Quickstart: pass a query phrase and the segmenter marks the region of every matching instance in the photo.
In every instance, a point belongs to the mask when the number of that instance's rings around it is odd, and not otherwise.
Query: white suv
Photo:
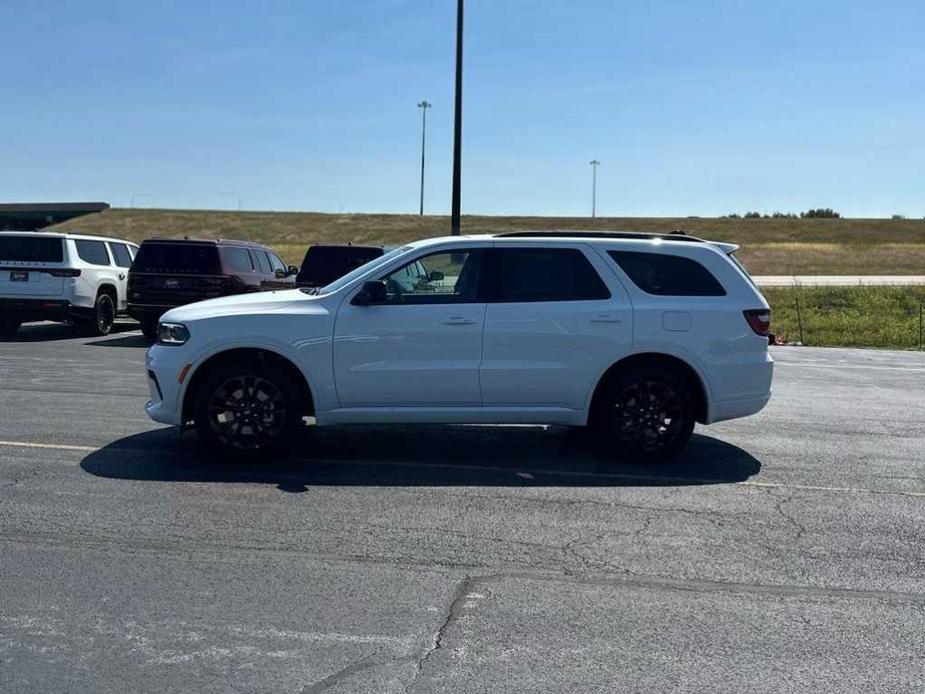
[[[769,306],[732,254],[738,247],[674,234],[658,236],[632,233],[522,232],[511,234],[430,239],[400,247],[320,289],[280,291],[210,300],[169,311],[160,321],[158,343],[148,351],[147,364],[151,398],[145,410],[156,422],[195,427],[204,441],[222,448],[259,450],[281,442],[311,415],[319,425],[374,423],[533,423],[594,426],[619,454],[656,458],[676,453],[690,437],[695,421],[706,424],[757,413],[769,400],[773,362],[768,353]]]
[[[23,322],[50,320],[69,322],[91,334],[104,335],[109,333],[117,314],[126,309],[126,276],[138,247],[133,243],[116,239],[74,234],[26,231],[22,232],[0,232],[0,336],[12,336]]]

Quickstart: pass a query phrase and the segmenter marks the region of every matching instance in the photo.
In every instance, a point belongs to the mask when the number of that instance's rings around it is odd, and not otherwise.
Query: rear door
[[[65,278],[68,274],[65,251],[65,240],[59,237],[51,237],[34,234],[0,234],[0,296],[9,297],[59,297],[64,294]]]
[[[597,255],[584,246],[536,247],[517,245],[493,248],[486,259],[483,290],[487,299],[482,361],[480,374],[483,402],[486,407],[555,407],[579,410],[585,407],[588,395],[602,372],[630,350],[632,342],[632,311],[628,296]]]

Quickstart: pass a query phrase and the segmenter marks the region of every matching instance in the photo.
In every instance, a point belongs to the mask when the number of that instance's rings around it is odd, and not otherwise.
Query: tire
[[[22,321],[12,317],[0,317],[0,337],[13,337],[19,329],[22,323]]]
[[[158,331],[159,318],[155,316],[145,316],[139,321],[141,329],[144,336],[152,341],[156,340]]]
[[[208,372],[201,381],[194,396],[194,416],[196,430],[202,441],[211,447],[227,453],[252,454],[278,449],[294,436],[302,420],[302,399],[290,373],[277,365],[257,359],[249,360],[238,359],[217,365]]]
[[[617,374],[606,386],[596,405],[592,424],[599,442],[620,459],[654,461],[670,460],[682,450],[691,437],[695,422],[695,399],[690,383],[684,376],[670,369],[648,369]]]
[[[110,334],[115,320],[116,310],[114,302],[110,294],[102,292],[97,296],[92,312],[92,318],[80,318],[75,321],[75,327],[82,334],[90,336],[105,336]]]

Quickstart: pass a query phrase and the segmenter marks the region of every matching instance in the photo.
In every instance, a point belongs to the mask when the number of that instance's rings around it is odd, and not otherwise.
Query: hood
[[[235,295],[202,301],[171,309],[161,319],[165,321],[183,322],[230,315],[241,315],[270,312],[282,309],[297,301],[303,304],[311,303],[316,298],[296,289],[290,290],[272,291]]]

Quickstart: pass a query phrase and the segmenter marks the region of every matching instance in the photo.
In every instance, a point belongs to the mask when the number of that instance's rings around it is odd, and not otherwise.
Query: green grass
[[[925,220],[848,219],[601,218],[463,216],[463,233],[495,232],[532,229],[627,230],[665,232],[680,228],[704,238],[728,241],[743,245],[739,256],[753,274],[925,274]],[[400,244],[411,240],[449,233],[450,223],[447,216],[367,214],[334,214],[287,212],[251,212],[137,209],[113,209],[57,225],[55,229],[78,230],[140,241],[153,236],[241,238],[261,242],[277,249],[288,263],[300,263],[306,248],[313,243]]]
[[[920,313],[925,302],[925,287],[796,287],[792,288],[770,288],[763,291],[772,308],[772,332],[791,341],[801,341],[808,346],[868,347],[890,349],[920,349]],[[800,327],[802,319],[802,338]]]

